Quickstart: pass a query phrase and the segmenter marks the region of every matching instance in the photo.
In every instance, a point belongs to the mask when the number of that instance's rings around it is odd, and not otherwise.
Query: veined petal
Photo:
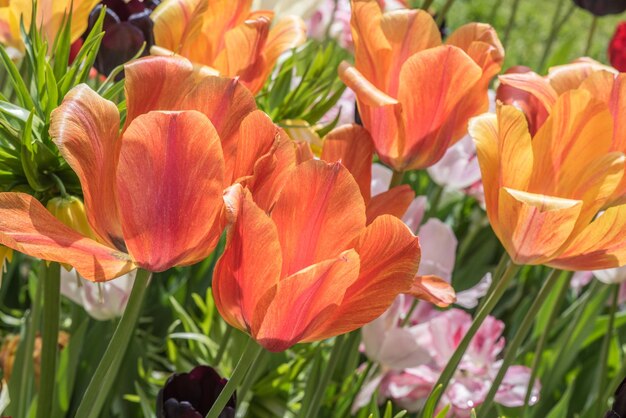
[[[343,60],[338,69],[339,77],[348,87],[354,91],[360,101],[369,106],[373,106],[377,107],[381,106],[394,105],[398,103],[398,101],[379,89],[371,82],[358,70]]]
[[[405,62],[400,74],[400,88],[398,98],[403,108],[406,131],[406,142],[401,152],[408,168],[422,168],[432,165],[441,158],[454,139],[453,135],[456,129],[458,107],[479,80],[482,73],[480,67],[465,53],[459,48],[452,46],[442,46],[423,51],[415,54]]]
[[[580,213],[583,202],[579,200],[574,200],[530,193],[504,187],[500,189],[499,204],[499,238],[514,262],[518,264],[542,264],[554,257],[571,236]]]
[[[594,98],[587,90],[572,90],[561,95],[557,101],[550,115],[533,139],[534,167],[529,190],[535,193],[569,198],[576,183],[594,161],[609,152],[612,140],[612,118],[608,110],[607,105]]]
[[[447,307],[456,301],[456,294],[450,283],[443,279],[436,276],[427,275],[425,276],[417,276],[410,291],[407,293],[415,297],[426,301],[440,307]]]
[[[529,93],[538,99],[540,103],[544,106],[548,113],[550,113],[558,97],[558,94],[546,79],[533,72],[527,72],[523,73],[506,74],[498,77],[501,83]]]
[[[604,65],[590,58],[582,58],[571,63],[552,67],[549,70],[547,77],[551,85],[557,93],[559,95],[571,90],[579,88],[582,82],[596,71],[608,71],[615,74],[618,72],[614,68]]]
[[[303,44],[306,40],[306,25],[300,16],[287,16],[279,20],[271,29],[263,53],[266,65],[266,76],[263,78],[266,79],[276,63],[280,55],[289,50],[297,47]]]
[[[259,110],[255,110],[247,115],[240,124],[238,133],[227,138],[227,141],[222,141],[222,145],[226,164],[225,186],[228,186],[238,179],[243,177],[252,175],[257,161],[264,155],[270,152],[276,140],[279,136],[279,129],[266,114]]]
[[[485,201],[488,216],[492,226],[497,235],[498,225],[498,209],[499,189],[501,184],[500,155],[499,149],[501,140],[499,132],[498,117],[494,114],[485,114],[471,120],[469,126],[469,133],[476,145],[477,155],[481,172],[482,183],[484,187]]]
[[[258,206],[264,209],[267,213],[271,212],[276,201],[285,183],[290,177],[292,169],[297,165],[296,144],[287,138],[284,131],[280,136],[269,153],[261,157],[256,163],[254,167],[254,174],[243,181],[246,187],[250,189]]]
[[[215,303],[223,318],[230,324],[245,331],[249,331],[255,310],[261,296],[271,289],[279,282],[282,265],[282,255],[276,227],[267,214],[255,204],[249,191],[244,189],[239,185],[233,185],[225,195],[229,211],[236,211],[233,215],[232,224],[228,227],[227,244],[223,254],[216,264],[213,284]]]
[[[256,324],[253,324],[252,334],[258,342],[270,351],[282,351],[300,341],[307,342],[318,340],[317,331],[326,327],[326,322],[336,311],[347,291],[359,277],[359,254],[353,250],[346,250],[337,258],[320,262],[295,273],[283,279],[270,291],[273,295],[271,303],[264,309],[257,308]]]
[[[385,36],[391,48],[390,55],[390,67],[387,71],[387,84],[383,87],[389,96],[397,97],[399,86],[399,77],[402,66],[412,55],[418,52],[441,45],[441,37],[439,29],[430,14],[423,10],[400,9],[383,14],[380,25]]]
[[[626,204],[607,209],[571,241],[565,250],[558,257],[547,264],[556,268],[568,270],[598,270],[619,267],[626,265],[626,240],[624,240],[624,234],[626,230]]]
[[[415,193],[409,185],[401,185],[388,190],[373,197],[371,199],[367,205],[367,225],[371,224],[376,218],[382,215],[391,215],[401,219],[404,216],[415,197]]]
[[[139,265],[151,271],[162,271],[178,264],[187,264],[210,253],[219,238],[221,231],[216,225],[216,220],[223,208],[222,196],[224,171],[224,163],[218,134],[207,117],[196,111],[179,112],[152,112],[138,117],[130,124],[123,137],[117,173],[117,185],[124,236],[129,252]],[[193,254],[195,260],[188,258]]]
[[[348,290],[339,308],[328,322],[326,327],[315,335],[316,340],[325,338],[354,330],[380,316],[392,303],[398,294],[411,292],[415,276],[418,270],[420,259],[420,248],[418,240],[403,222],[391,215],[383,215],[374,220],[361,235],[356,249],[359,254],[361,266],[358,279]]]
[[[156,45],[170,50],[176,53],[182,53],[184,48],[188,48],[202,29],[202,19],[203,13],[207,10],[209,2],[202,0],[163,0],[150,15],[154,23],[154,33]]]
[[[255,94],[263,87],[266,63],[262,53],[268,38],[271,20],[265,16],[259,16],[254,19],[249,19],[224,34],[224,47],[217,56],[214,65],[222,74],[232,77],[239,76],[243,84]]]
[[[126,128],[138,116],[154,110],[180,110],[180,100],[192,90],[195,84],[194,70],[192,64],[186,59],[178,57],[150,56],[133,61],[125,65],[125,92],[127,104]]]
[[[92,228],[103,241],[120,249],[124,248],[122,232],[117,205],[117,196],[115,184],[115,175],[120,145],[118,138],[120,125],[119,113],[115,104],[102,98],[86,85],[81,84],[70,91],[59,107],[52,112],[51,119],[50,134],[65,159],[79,177],[83,191],[87,217]]]
[[[388,71],[390,61],[391,47],[383,31],[381,22],[383,15],[377,0],[352,0],[351,5],[351,29],[355,52],[355,63],[365,77],[373,83],[377,88],[382,89],[387,85]]]
[[[499,72],[504,59],[504,49],[500,41],[494,28],[490,25],[483,23],[468,23],[455,30],[446,40],[446,44],[457,46],[463,50],[480,66],[483,71],[482,81],[489,80]]]
[[[283,262],[282,277],[288,276],[306,267],[337,256],[341,252],[354,246],[355,241],[365,227],[366,221],[364,202],[356,182],[348,170],[339,163],[328,164],[322,161],[310,160],[299,165],[292,171],[283,188],[273,209],[271,216],[277,226],[283,254]]]
[[[32,256],[46,260],[72,265],[86,279],[99,282],[113,279],[128,272],[136,267],[128,255],[84,237],[71,228],[65,225],[46,210],[36,199],[29,195],[20,193],[0,193],[0,244]]]
[[[366,203],[370,201],[371,187],[371,177],[372,161],[374,149],[372,139],[368,131],[359,125],[352,124],[342,126],[334,129],[324,137],[321,159],[328,162],[341,162],[350,172],[357,182]]]

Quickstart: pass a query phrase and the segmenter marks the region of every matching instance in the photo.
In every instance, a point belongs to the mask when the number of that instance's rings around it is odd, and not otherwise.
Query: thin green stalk
[[[259,356],[264,349],[251,338],[250,338],[247,343],[243,353],[226,385],[220,393],[217,399],[207,414],[205,418],[217,418],[227,404],[230,398],[242,381],[251,365]]]
[[[479,310],[474,319],[469,329],[463,338],[445,367],[438,380],[432,387],[437,388],[441,385],[442,389],[437,395],[433,389],[426,403],[429,403],[434,397],[434,405],[438,403],[441,396],[445,391],[461,360],[471,341],[486,318],[490,314],[504,294],[507,289],[510,282],[519,270],[521,266],[510,262],[501,277],[496,276],[493,280],[496,284],[490,292],[483,305]]]
[[[421,7],[421,9],[428,10],[432,4],[434,0],[424,0],[424,2]]]
[[[447,0],[447,1],[437,15],[436,22],[437,26],[441,26],[445,18],[445,17],[455,1],[456,0]]]
[[[60,265],[57,263],[51,263],[46,269],[46,274],[43,279],[43,314],[42,331],[41,374],[37,406],[37,418],[45,418],[50,416],[50,412],[53,408],[57,362],[60,303]]]
[[[544,283],[535,299],[531,305],[513,339],[508,346],[501,366],[484,401],[478,409],[477,416],[486,416],[492,405],[493,400],[508,369],[517,356],[518,350],[533,324],[539,311],[557,282],[562,272],[558,270],[553,270]]]
[[[404,171],[395,171],[394,169],[393,173],[392,178],[389,185],[389,189],[391,189],[394,187],[401,185],[404,177]]]
[[[571,280],[573,273],[570,271],[561,285],[552,310],[550,313],[544,330],[541,334],[536,347],[531,368],[531,376],[528,383],[523,407],[521,416],[525,417],[530,403],[534,382],[538,374],[544,348],[554,322],[559,312],[559,308],[569,289]]]
[[[93,418],[98,418],[117,375],[121,364],[135,329],[141,310],[142,304],[150,277],[150,272],[139,269],[137,273],[126,308],[91,380],[76,412],[76,417]]]
[[[589,54],[593,41],[594,36],[597,28],[598,18],[597,16],[593,15],[592,22],[588,35],[585,49],[584,54],[586,56]]]
[[[619,295],[619,289],[620,285],[616,284],[613,287],[613,294],[607,331],[603,339],[601,351],[600,366],[598,372],[596,385],[594,385],[598,392],[597,394],[596,411],[595,416],[601,416],[603,412],[603,404],[602,399],[604,383],[607,373],[607,361],[609,353],[611,340],[612,339],[615,316],[617,310]]]
[[[33,361],[33,354],[36,335],[36,331],[39,326],[40,311],[43,289],[45,270],[45,262],[41,261],[39,277],[33,300],[31,302],[32,309],[28,318],[24,338],[16,355],[16,361],[21,361],[13,367],[15,371],[9,384],[9,388],[12,400],[9,406],[9,410],[15,417],[24,417],[28,416],[28,410],[32,395],[34,378]],[[17,390],[13,389],[13,382],[19,382]]]
[[[305,418],[313,418],[317,417],[323,401],[324,394],[330,382],[332,376],[338,363],[338,360],[341,354],[345,340],[345,335],[336,336],[334,343],[327,365],[324,369],[314,393],[308,410],[303,416]]]
[[[505,31],[503,38],[503,42],[502,42],[505,47],[508,45],[508,41],[513,28],[515,26],[515,22],[517,14],[521,0],[514,0],[509,18],[508,24]]]
[[[432,196],[429,200],[429,207],[426,213],[423,218],[423,222],[427,221],[430,218],[435,216],[439,207],[440,202],[441,204],[441,199],[443,195],[444,187],[437,185],[435,190]]]
[[[226,325],[226,330],[222,339],[218,352],[215,357],[214,364],[215,366],[219,366],[230,340],[232,335],[233,329],[230,325]]]
[[[563,17],[559,20],[562,8],[564,4],[564,0],[559,0],[555,13],[553,16],[550,33],[547,40],[545,44],[545,48],[539,63],[538,68],[542,71],[551,51],[553,45],[556,39],[559,32],[563,25],[569,18],[572,14],[576,6],[572,3],[570,7]]]

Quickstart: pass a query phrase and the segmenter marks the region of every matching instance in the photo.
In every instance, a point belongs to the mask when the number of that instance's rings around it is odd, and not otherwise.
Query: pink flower
[[[594,277],[603,283],[608,284],[618,284],[620,285],[618,297],[618,304],[626,303],[626,266],[623,267],[591,271],[581,271],[575,272],[570,283],[571,288],[577,293],[579,293],[583,287],[587,285]]]
[[[366,404],[378,386],[380,400],[391,399],[400,406],[412,412],[421,408],[447,363],[472,323],[472,317],[462,310],[456,309],[436,313],[426,321],[413,326],[401,327],[404,300],[397,300],[389,311],[375,321],[363,327],[363,338],[366,354],[381,365],[382,372],[367,384],[358,398],[359,406]],[[472,340],[458,368],[442,398],[440,407],[451,404],[450,417],[469,417],[471,410],[483,402],[501,365],[499,358],[505,346],[503,335],[504,323],[489,315]],[[523,366],[512,366],[507,372],[494,400],[506,406],[515,407],[523,405],[527,385],[530,378],[530,369]],[[532,389],[531,405],[538,400],[540,386],[537,381]]]
[[[327,35],[331,38],[336,39],[340,46],[347,49],[353,49],[353,44],[350,23],[351,10],[350,7],[350,0],[337,0],[336,9],[335,8],[335,0],[326,0],[321,2],[321,6],[315,11],[307,23],[309,30],[309,37],[320,40],[326,39]]]
[[[136,271],[131,272],[111,281],[102,283],[96,283],[86,280],[79,276],[75,270],[68,271],[62,268],[61,271],[61,293],[66,297],[84,308],[87,313],[96,320],[109,320],[121,316],[127,304],[135,277]]]
[[[481,175],[476,154],[476,148],[471,138],[467,135],[453,146],[449,148],[443,158],[434,165],[426,169],[434,182],[441,186],[461,191],[468,188],[481,180]]]

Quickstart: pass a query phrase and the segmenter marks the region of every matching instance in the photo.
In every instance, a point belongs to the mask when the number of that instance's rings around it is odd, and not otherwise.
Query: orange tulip
[[[352,0],[352,31],[355,48],[355,67],[343,62],[339,69],[340,78],[357,94],[359,111],[364,124],[372,135],[377,153],[383,161],[397,171],[426,168],[441,159],[447,149],[466,134],[468,119],[488,110],[488,85],[493,76],[499,72],[504,56],[504,51],[493,28],[485,24],[473,23],[463,26],[454,32],[443,46],[438,28],[430,14],[421,10],[399,10],[383,14],[376,0]]]
[[[75,41],[86,31],[87,27],[89,14],[100,0],[38,0],[37,5],[36,24],[40,26],[47,41],[51,45],[59,32],[65,15],[72,11],[72,22],[70,40]],[[0,0],[0,44],[13,47],[19,50],[23,50],[23,44],[20,33],[20,19],[23,19],[26,29],[31,25],[33,0]]]
[[[83,277],[95,281],[110,280],[138,266],[151,271],[161,271],[176,265],[192,264],[206,257],[214,247],[223,229],[223,189],[234,181],[250,178],[257,160],[272,157],[279,130],[263,112],[257,111],[254,96],[236,80],[214,77],[203,77],[194,71],[190,62],[184,59],[149,57],[129,64],[125,67],[127,115],[124,128],[119,133],[120,117],[116,105],[102,98],[85,85],[76,86],[52,114],[50,132],[61,153],[79,177],[83,191],[87,218],[99,241],[86,237],[59,221],[31,196],[19,193],[0,193],[0,244],[36,257],[74,266]]]
[[[293,16],[283,18],[272,27],[273,11],[250,11],[252,0],[164,0],[151,15],[154,22],[155,45],[188,58],[194,63],[211,67],[224,76],[233,77],[238,76],[241,82],[254,93],[260,91],[279,57],[283,52],[301,45],[306,39],[306,28],[301,18]]]
[[[399,293],[411,294],[444,306],[454,301],[454,292],[445,281],[432,277],[415,277],[419,264],[420,252],[418,240],[400,220],[390,215],[379,216],[367,227],[365,204],[357,183],[348,170],[339,163],[330,164],[316,160],[308,160],[292,168],[271,209],[259,205],[252,193],[238,184],[230,188],[225,197],[229,221],[227,246],[216,266],[213,286],[216,305],[225,320],[231,325],[247,332],[269,351],[282,351],[297,343],[320,340],[354,330],[382,314]]]
[[[372,138],[368,131],[359,125],[351,124],[336,128],[327,134],[323,141],[320,158],[327,162],[341,162],[350,172],[357,182],[366,206],[367,221],[368,225],[381,215],[388,214],[401,218],[404,214],[415,197],[415,193],[409,185],[403,185],[397,186],[375,196],[371,197],[372,163],[374,150]]]
[[[572,270],[594,270],[616,267],[626,264],[626,242],[623,238],[626,228],[626,205],[616,206],[601,212],[610,202],[623,177],[625,158],[623,153],[612,151],[613,119],[608,106],[584,88],[566,92],[558,97],[549,115],[532,139],[523,113],[512,106],[498,105],[497,114],[487,114],[474,119],[470,125],[470,132],[476,142],[483,180],[487,210],[492,227],[514,262],[520,264],[545,264],[558,268]]]
[[[610,150],[626,153],[626,73],[619,73],[614,69],[587,58],[581,58],[572,63],[551,68],[547,76],[542,77],[533,72],[515,73],[507,74],[500,77],[502,83],[498,97],[502,101],[514,104],[523,110],[529,122],[531,133],[535,133],[544,122],[548,114],[552,113],[559,96],[574,89],[582,89],[590,92],[593,97],[601,101],[607,105],[612,117],[613,133]],[[626,201],[626,179],[625,177],[615,191],[610,203],[614,205]]]

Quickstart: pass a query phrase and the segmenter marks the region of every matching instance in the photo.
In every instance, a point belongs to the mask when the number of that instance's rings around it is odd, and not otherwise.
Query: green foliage
[[[333,41],[329,41],[324,44],[314,41],[310,41],[302,47],[296,50],[281,63],[277,65],[275,72],[262,91],[257,97],[257,104],[275,121],[291,120],[296,119],[305,121],[314,126],[336,103],[345,89],[345,85],[338,79],[337,69],[342,60],[348,59],[349,54]],[[322,130],[322,135],[336,125],[335,120]]]

